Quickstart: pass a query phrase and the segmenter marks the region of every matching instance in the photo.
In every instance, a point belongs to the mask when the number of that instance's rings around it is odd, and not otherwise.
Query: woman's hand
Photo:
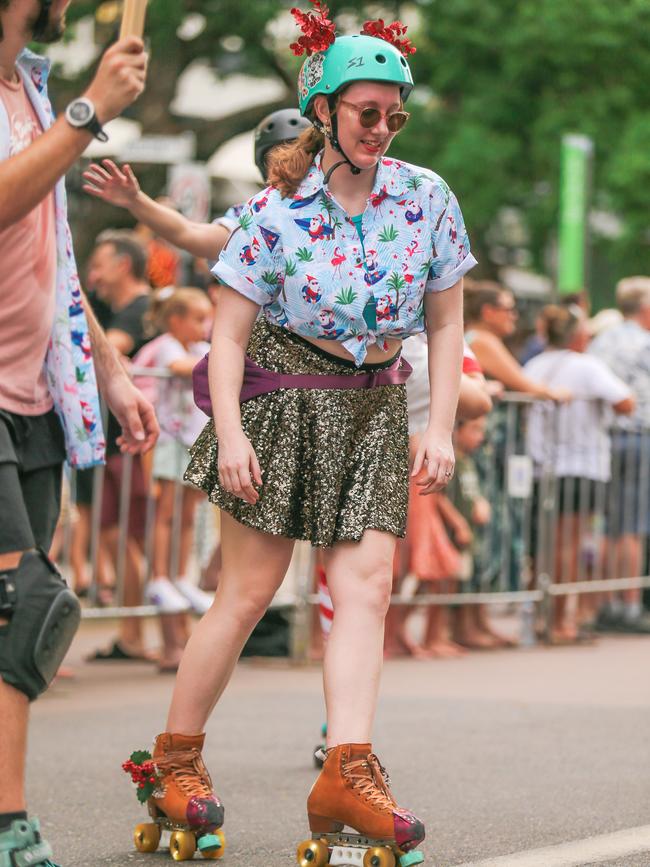
[[[422,477],[416,484],[422,488],[419,495],[426,495],[443,490],[452,478],[455,465],[455,458],[450,433],[441,434],[427,430],[422,436],[414,461],[411,475],[416,478],[422,471]]]
[[[121,169],[112,160],[104,159],[101,166],[94,163],[82,174],[86,182],[83,186],[83,190],[91,195],[118,207],[129,209],[135,204],[137,197],[140,192],[140,185],[130,166],[124,164]]]
[[[219,437],[219,453],[218,468],[220,484],[225,490],[252,505],[256,504],[260,496],[254,485],[262,486],[262,477],[260,467],[254,450],[249,440],[240,428],[238,432]]]

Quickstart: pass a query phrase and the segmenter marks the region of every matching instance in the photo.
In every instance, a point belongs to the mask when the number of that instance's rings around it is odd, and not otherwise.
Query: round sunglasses
[[[355,109],[361,126],[367,129],[372,128],[378,124],[380,119],[385,118],[386,124],[389,131],[394,133],[399,131],[405,126],[411,114],[401,110],[393,112],[387,114],[376,108],[370,107],[364,107],[341,98],[339,102]]]

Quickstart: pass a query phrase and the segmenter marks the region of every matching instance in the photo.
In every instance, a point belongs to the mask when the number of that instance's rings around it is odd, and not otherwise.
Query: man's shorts
[[[136,454],[129,462],[124,454],[119,453],[107,456],[103,480],[101,525],[102,529],[109,529],[119,526],[120,518],[120,506],[123,487],[126,478],[125,473],[130,462],[131,468],[129,511],[129,535],[138,540],[143,541],[145,536],[147,508],[147,486],[141,456]]]
[[[62,428],[54,410],[39,416],[23,416],[0,409],[0,554],[40,547],[48,552],[60,511],[62,466],[65,459],[65,448]]]
[[[650,431],[636,432],[618,431],[612,435],[612,480],[609,487],[606,525],[608,537],[616,537],[628,534],[641,536],[650,535]]]

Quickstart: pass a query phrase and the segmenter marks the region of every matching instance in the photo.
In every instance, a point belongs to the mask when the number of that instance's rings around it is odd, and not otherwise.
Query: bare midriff
[[[402,342],[400,339],[390,338],[386,340],[387,346],[387,350],[383,351],[375,344],[367,346],[367,354],[364,360],[364,364],[376,364],[386,362],[397,355],[401,348]],[[353,358],[346,348],[339,341],[310,337],[303,336],[302,339],[316,346],[329,354],[349,361]]]

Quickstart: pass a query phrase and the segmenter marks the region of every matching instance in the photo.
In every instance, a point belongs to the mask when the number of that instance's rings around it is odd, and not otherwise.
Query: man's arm
[[[85,312],[88,324],[94,362],[99,389],[102,393],[112,377],[126,375],[116,350],[108,340],[104,331],[100,325],[85,295],[82,295]]]
[[[132,383],[118,357],[116,350],[112,347],[98,322],[87,300],[84,295],[84,307],[88,322],[93,355],[99,388],[111,410],[122,427],[122,435],[116,440],[121,450],[133,454],[146,452],[153,447],[160,432],[153,407]]]
[[[0,230],[22,219],[51,192],[58,181],[86,149],[92,137],[88,131],[73,129],[62,116],[31,145],[20,153],[0,162]],[[103,57],[95,77],[85,94],[94,104],[99,122],[103,124],[117,116],[126,107],[134,101],[144,88],[147,60],[142,41],[133,36],[110,47]]]

